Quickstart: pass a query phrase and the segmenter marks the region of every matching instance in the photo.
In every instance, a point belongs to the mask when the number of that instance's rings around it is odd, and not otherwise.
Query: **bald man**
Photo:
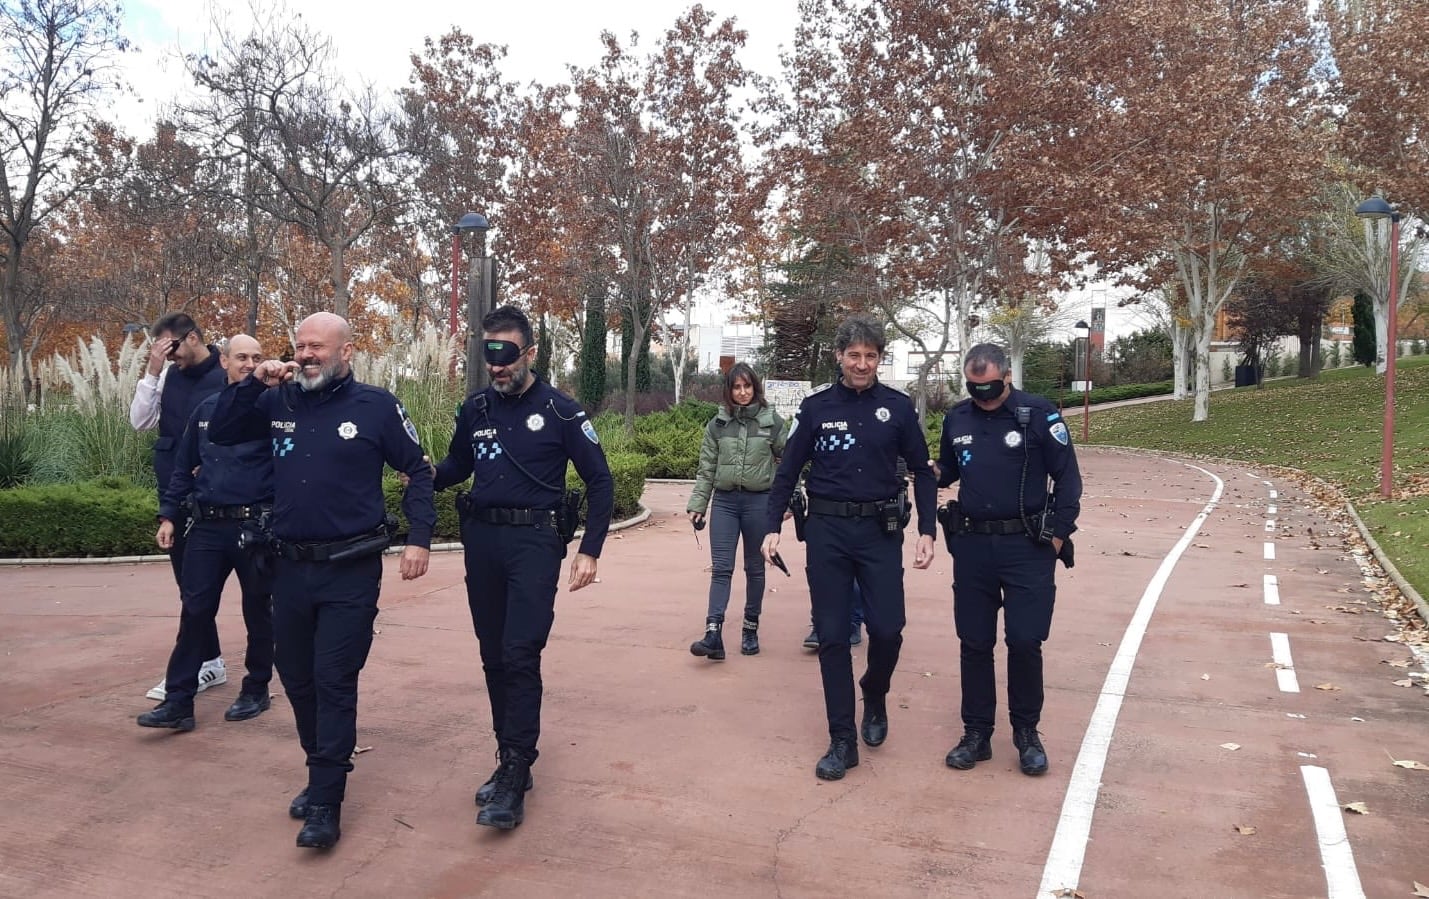
[[[156,708],[137,717],[139,726],[187,731],[195,728],[194,698],[199,688],[200,667],[218,638],[216,619],[223,587],[231,573],[237,573],[242,593],[242,610],[247,632],[246,673],[239,695],[225,713],[226,721],[249,720],[269,708],[273,657],[271,598],[271,561],[255,548],[240,549],[239,535],[244,529],[255,530],[272,507],[272,447],[266,437],[230,446],[217,446],[208,437],[208,427],[220,394],[213,394],[196,405],[177,448],[173,473],[161,493],[157,545],[171,551],[176,544],[178,522],[189,520],[180,575],[181,614],[178,636],[166,671],[164,699]],[[261,347],[254,338],[240,333],[230,338],[219,356],[230,385],[248,377],[262,361]]]
[[[426,571],[435,517],[432,467],[425,461],[416,430],[398,400],[387,390],[355,381],[349,365],[354,349],[349,323],[332,313],[318,313],[304,320],[296,331],[294,362],[264,361],[249,378],[221,393],[209,432],[214,443],[227,444],[265,438],[271,442],[274,471],[273,544],[275,550],[274,615],[276,666],[292,709],[308,769],[308,786],[290,803],[290,815],[305,821],[297,837],[298,847],[329,849],[340,839],[340,812],[355,743],[358,677],[370,649],[382,574],[382,552],[389,544],[382,480],[384,464],[409,477],[401,505],[410,530],[399,564],[403,580],[421,577]]]

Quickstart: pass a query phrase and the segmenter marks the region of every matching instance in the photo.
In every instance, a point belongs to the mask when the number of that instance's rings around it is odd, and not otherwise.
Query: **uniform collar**
[[[324,398],[336,392],[354,380],[353,372],[350,368],[348,373],[342,377],[333,380],[316,391],[309,391],[298,385],[298,394],[318,398]]]
[[[534,399],[539,395],[543,382],[538,374],[531,372],[532,383],[526,390],[515,396],[511,396],[498,392],[493,385],[488,385],[487,389],[493,397],[495,402],[516,405],[528,399]]]
[[[201,362],[196,365],[187,367],[174,366],[182,376],[196,381],[206,375],[219,364],[219,353],[213,345],[207,345],[210,354]]]
[[[857,391],[843,383],[841,374],[834,382],[834,389],[840,393],[844,398],[856,398],[864,396],[871,396],[881,386],[881,382],[876,377],[867,389],[861,392]]]
[[[985,416],[993,417],[1003,414],[1012,414],[1017,405],[1028,405],[1021,397],[1021,393],[1017,388],[1009,386],[1006,397],[999,407],[990,411],[982,409],[970,398],[967,403],[972,410]]]

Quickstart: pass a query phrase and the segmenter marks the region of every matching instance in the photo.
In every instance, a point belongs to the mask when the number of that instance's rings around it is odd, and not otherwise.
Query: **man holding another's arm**
[[[316,313],[303,321],[296,332],[295,362],[264,361],[249,379],[224,390],[210,425],[210,439],[222,445],[267,437],[271,442],[274,470],[273,546],[275,553],[274,609],[275,663],[294,713],[299,738],[307,758],[308,786],[290,804],[290,815],[305,822],[296,839],[299,847],[330,848],[340,839],[340,812],[355,743],[358,677],[370,649],[382,574],[382,551],[388,544],[382,481],[384,463],[409,476],[402,504],[411,530],[399,564],[403,580],[419,577],[427,572],[430,542],[435,523],[431,467],[423,457],[416,430],[391,392],[355,381],[349,364],[354,348],[348,322],[330,313]]]

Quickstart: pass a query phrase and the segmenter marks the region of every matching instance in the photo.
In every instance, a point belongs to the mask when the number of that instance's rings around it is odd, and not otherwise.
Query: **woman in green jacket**
[[[694,655],[717,661],[725,658],[721,631],[730,596],[736,546],[743,535],[746,590],[741,649],[744,655],[759,653],[757,632],[765,584],[765,567],[760,548],[764,535],[768,493],[787,435],[786,423],[765,401],[761,380],[748,363],[736,363],[724,378],[724,405],[706,427],[694,488],[686,508],[693,524],[701,527],[713,495],[710,517],[710,541],[712,572],[704,637],[690,647]]]

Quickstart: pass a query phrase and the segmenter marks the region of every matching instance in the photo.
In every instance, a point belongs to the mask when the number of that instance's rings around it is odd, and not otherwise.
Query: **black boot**
[[[496,783],[505,757],[502,749],[498,748],[497,753],[498,766],[491,776],[477,791],[475,795],[475,802],[479,807],[489,803],[496,789]],[[528,791],[534,788],[534,779],[528,769],[528,773],[525,788]]]
[[[829,749],[816,765],[816,777],[825,780],[837,780],[843,778],[847,769],[858,766],[859,760],[856,739],[837,737],[832,739]]]
[[[1015,729],[1013,736],[1013,741],[1020,754],[1019,763],[1020,769],[1025,775],[1034,776],[1044,774],[1048,769],[1048,760],[1039,735],[1035,727]]]
[[[299,820],[305,820],[307,816],[309,789],[306,787],[291,801],[289,811],[290,817]]]
[[[479,813],[476,820],[477,824],[505,830],[512,830],[524,821],[524,796],[531,778],[531,756],[516,749],[509,749],[502,753],[502,763],[495,776],[495,787],[490,800]]]
[[[296,846],[303,848],[328,849],[335,845],[340,838],[340,804],[310,804],[307,808],[305,823],[297,835]]]
[[[180,731],[192,731],[196,725],[192,706],[181,706],[165,701],[149,712],[141,714],[137,717],[138,726],[153,728],[165,728]]]
[[[722,660],[726,657],[722,639],[722,618],[709,617],[707,621],[704,638],[692,644],[690,648],[691,653],[698,657],[705,657],[711,660]]]
[[[962,770],[972,769],[977,762],[991,760],[990,733],[967,727],[961,740],[947,755],[945,759],[947,766]]]
[[[758,618],[746,616],[743,621],[742,628],[741,653],[745,655],[757,655],[760,650],[758,639]]]
[[[870,747],[876,747],[881,745],[887,737],[888,731],[888,719],[886,705],[886,695],[876,696],[865,694],[863,698],[865,707],[861,724],[861,733],[864,743]]]
[[[807,649],[817,650],[819,648],[820,640],[817,630],[811,626],[811,630],[804,640],[802,646]]]

